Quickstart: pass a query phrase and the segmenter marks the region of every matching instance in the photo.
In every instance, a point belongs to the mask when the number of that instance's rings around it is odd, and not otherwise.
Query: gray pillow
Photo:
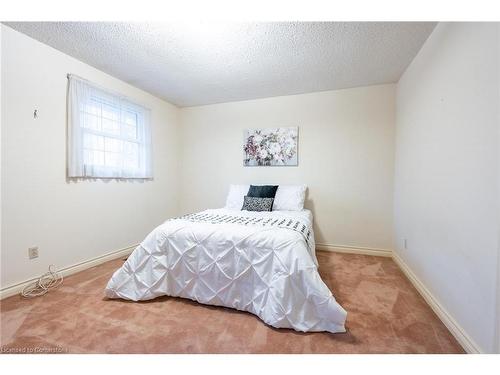
[[[272,207],[274,199],[275,198],[266,198],[254,197],[244,196],[244,201],[243,206],[241,210],[254,211],[272,211]]]

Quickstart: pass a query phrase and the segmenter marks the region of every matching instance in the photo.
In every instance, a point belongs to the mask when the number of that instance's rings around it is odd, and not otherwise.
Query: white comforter
[[[183,218],[169,220],[153,230],[135,250],[121,268],[114,273],[105,290],[106,297],[133,300],[148,300],[162,295],[185,297],[205,304],[226,306],[255,314],[268,324],[278,328],[292,328],[298,331],[316,331],[345,332],[346,311],[338,304],[330,291],[319,276],[314,249],[314,235],[307,240],[301,231],[261,224],[248,224],[248,220],[270,219],[293,219],[305,225],[312,232],[312,214],[307,210],[296,212],[281,211],[267,212],[253,212],[219,209],[202,211],[202,215],[233,216],[247,218],[247,223],[224,223]]]

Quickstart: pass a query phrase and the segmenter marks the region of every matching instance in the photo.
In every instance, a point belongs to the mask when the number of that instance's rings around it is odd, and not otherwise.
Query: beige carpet
[[[322,333],[301,333],[286,329],[273,329],[251,314],[230,309],[203,305],[185,299],[164,297],[148,302],[129,302],[118,300],[105,300],[103,290],[112,273],[122,264],[123,260],[111,261],[67,278],[60,288],[36,299],[26,300],[18,296],[8,298],[0,302],[1,349],[3,353],[27,352],[100,353],[463,353],[461,347],[390,258],[324,252],[318,251],[321,275],[339,302],[348,311],[347,333],[340,334]]]

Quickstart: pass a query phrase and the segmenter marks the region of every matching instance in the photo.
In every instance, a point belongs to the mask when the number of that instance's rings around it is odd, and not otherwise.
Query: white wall
[[[397,123],[395,185],[395,250],[478,346],[484,351],[494,351],[494,335],[496,323],[496,285],[499,213],[498,147],[499,143],[499,90],[499,42],[496,24],[453,23],[438,25],[399,82],[397,88]],[[402,245],[407,238],[407,249]]]
[[[395,110],[395,84],[359,88],[186,108],[181,109],[181,131],[183,142],[181,164],[181,212],[190,212],[210,207],[223,207],[229,183],[308,184],[309,190],[306,206],[315,213],[315,234],[318,243],[388,249],[392,249],[392,225]],[[263,128],[281,126],[299,126],[299,167],[243,167],[243,132],[245,128]]]
[[[2,68],[2,32],[3,28],[0,25],[0,255],[2,251],[2,217],[1,213],[2,203],[2,171],[1,173],[2,167],[2,140],[3,118],[3,114],[2,107],[3,109],[2,92]],[[1,278],[1,268],[0,266],[0,280]]]
[[[168,103],[101,72],[56,50],[2,25],[2,169],[2,229],[1,288],[40,275],[52,263],[61,268],[140,242],[149,231],[168,217],[178,213],[177,171],[178,147],[178,108]],[[67,73],[77,74],[110,89],[120,92],[150,108],[152,112],[152,122],[154,157],[154,181],[143,182],[87,181],[75,183],[66,181],[66,107]],[[40,255],[38,259],[28,261],[27,248],[39,245]],[[33,120],[33,109],[38,109],[39,117]]]
[[[500,220],[498,220],[498,239],[499,237],[498,245],[497,262],[498,266],[497,273],[497,312],[496,314],[497,318],[496,341],[496,352],[500,354]],[[498,102],[497,106],[500,108],[500,74],[498,74],[498,81],[497,85],[498,97]],[[500,188],[500,150],[498,153],[498,159],[499,159],[497,167],[498,171],[497,181]],[[498,118],[498,143],[500,146],[500,110],[497,114]],[[497,41],[500,45],[500,25],[497,24]],[[500,63],[500,48],[497,48],[497,58]],[[500,211],[500,198],[497,203],[499,213]]]

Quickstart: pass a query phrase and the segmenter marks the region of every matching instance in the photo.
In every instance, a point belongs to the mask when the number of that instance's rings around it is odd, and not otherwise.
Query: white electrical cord
[[[63,283],[63,275],[56,272],[54,264],[49,266],[49,271],[32,283],[23,288],[21,295],[26,298],[31,298],[43,295],[47,293],[51,289],[55,288],[59,286]]]

